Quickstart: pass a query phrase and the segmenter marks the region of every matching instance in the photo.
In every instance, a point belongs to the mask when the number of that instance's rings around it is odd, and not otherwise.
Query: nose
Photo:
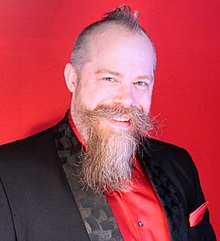
[[[135,105],[134,97],[132,91],[131,87],[127,87],[123,86],[122,87],[118,89],[116,94],[113,100],[114,104],[124,106],[122,107],[128,108]]]

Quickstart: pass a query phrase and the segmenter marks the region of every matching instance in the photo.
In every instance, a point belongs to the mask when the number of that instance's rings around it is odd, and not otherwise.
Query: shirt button
[[[139,221],[138,224],[139,227],[142,227],[144,225],[142,221]]]

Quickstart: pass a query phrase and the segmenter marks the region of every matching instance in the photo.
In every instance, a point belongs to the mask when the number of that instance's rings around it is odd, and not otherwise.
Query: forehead
[[[139,42],[145,43],[145,45],[150,45],[153,47],[151,42],[147,35],[140,29],[141,30],[132,30],[122,25],[114,23],[105,23],[93,31],[93,33],[90,37],[91,47],[95,48],[99,47],[103,45],[107,47],[110,45],[111,46],[116,43],[118,43],[123,42],[127,44],[130,43],[132,46],[132,43],[137,42],[141,43]]]
[[[110,24],[103,26],[99,27],[99,29],[95,31],[91,38],[89,50],[90,54],[90,61],[97,63],[98,65],[106,63],[108,65],[127,64],[132,66],[137,65],[138,67],[143,66],[149,65],[151,68],[151,65],[155,65],[156,59],[154,49],[152,44],[150,40],[146,34],[142,31],[135,32],[128,29],[122,26],[114,24]]]

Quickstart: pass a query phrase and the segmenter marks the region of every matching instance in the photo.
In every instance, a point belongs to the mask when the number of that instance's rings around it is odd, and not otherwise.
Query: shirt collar
[[[85,141],[83,139],[76,126],[74,122],[70,113],[69,111],[68,116],[68,120],[71,127],[74,133],[79,141],[83,146],[85,148],[87,146]]]

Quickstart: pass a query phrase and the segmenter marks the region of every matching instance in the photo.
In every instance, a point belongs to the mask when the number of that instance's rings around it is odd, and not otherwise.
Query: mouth
[[[121,122],[129,122],[130,120],[130,118],[126,117],[116,117],[112,118],[114,121]]]
[[[130,128],[131,124],[131,119],[127,116],[122,116],[118,117],[114,117],[110,119],[107,120],[110,125],[114,128],[117,129],[126,130]]]

